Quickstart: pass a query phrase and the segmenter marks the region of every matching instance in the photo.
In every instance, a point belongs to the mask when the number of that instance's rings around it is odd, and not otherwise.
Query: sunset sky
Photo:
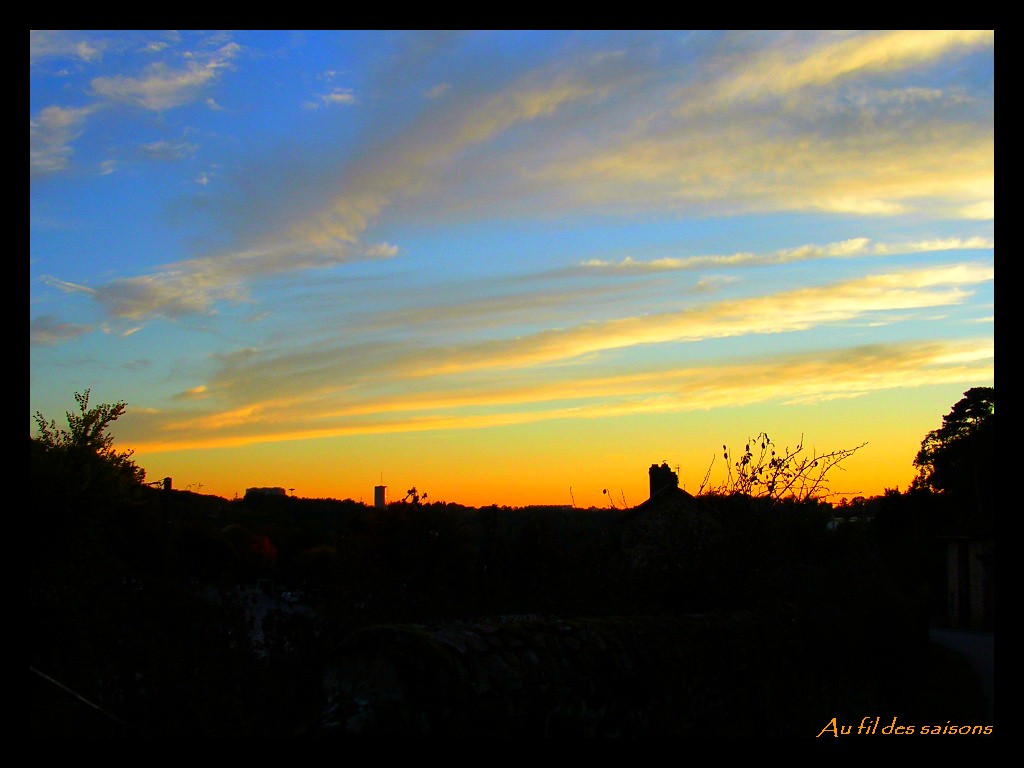
[[[127,401],[128,411],[111,432],[153,479],[230,498],[251,486],[283,486],[298,496],[371,499],[382,480],[393,500],[415,486],[432,500],[485,504],[637,505],[647,497],[647,467],[666,460],[690,492],[723,474],[722,444],[740,452],[747,437],[765,430],[779,446],[823,452],[865,444],[832,478],[832,491],[867,496],[910,483],[919,444],[969,387],[994,385],[994,34],[990,31],[746,32],[532,31],[33,31],[30,42],[30,410],[62,422],[76,392],[91,388],[93,403]]]

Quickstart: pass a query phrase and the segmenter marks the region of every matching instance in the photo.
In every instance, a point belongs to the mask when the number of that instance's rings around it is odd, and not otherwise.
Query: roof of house
[[[654,511],[700,511],[702,507],[701,501],[686,491],[675,486],[669,486],[657,492],[647,500],[628,511],[630,515],[641,514]]]

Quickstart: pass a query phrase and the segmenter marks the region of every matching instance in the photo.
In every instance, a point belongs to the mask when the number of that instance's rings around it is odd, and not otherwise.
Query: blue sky
[[[569,483],[577,503],[603,505],[609,483],[641,501],[646,465],[668,458],[693,488],[717,447],[767,428],[791,443],[804,434],[823,450],[869,443],[848,465],[850,490],[869,493],[910,482],[914,450],[965,389],[994,381],[994,36],[991,31],[841,32],[629,31],[33,31],[30,40],[30,411],[57,418],[87,386],[96,401],[127,400],[130,409],[114,431],[151,475],[227,496],[253,485],[282,485],[308,496],[361,497],[378,480],[436,489],[434,495],[466,503],[565,503]]]

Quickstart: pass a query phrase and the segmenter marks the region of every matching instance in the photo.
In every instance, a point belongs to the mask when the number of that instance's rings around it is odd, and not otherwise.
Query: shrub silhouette
[[[31,438],[30,462],[36,500],[49,500],[51,509],[59,513],[66,512],[68,506],[89,506],[118,504],[144,483],[145,471],[131,459],[132,451],[118,452],[113,448],[113,436],[107,433],[109,426],[125,413],[125,402],[89,407],[90,389],[74,394],[80,413],[66,412],[68,429],[59,428],[54,420],[47,421],[39,411],[34,415],[40,436]]]

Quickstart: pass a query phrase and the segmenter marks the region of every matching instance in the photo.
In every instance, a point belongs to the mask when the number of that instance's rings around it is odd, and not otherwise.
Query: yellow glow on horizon
[[[468,506],[545,504],[608,507],[605,487],[618,507],[623,494],[631,507],[647,499],[647,466],[663,461],[680,466],[680,485],[695,493],[710,466],[713,485],[722,479],[724,468],[719,449],[724,442],[737,452],[745,439],[764,429],[779,446],[793,447],[803,434],[808,454],[867,444],[830,477],[832,491],[868,496],[881,494],[887,487],[905,490],[915,475],[912,461],[925,434],[938,426],[948,407],[936,407],[935,402],[955,401],[959,386],[926,387],[927,398],[916,390],[888,392],[870,404],[859,399],[790,406],[765,419],[764,411],[740,408],[726,417],[716,411],[688,414],[685,421],[671,414],[631,414],[616,420],[561,420],[478,429],[314,439],[300,442],[153,454],[137,453],[135,459],[154,477],[173,476],[176,488],[203,483],[201,491],[231,498],[253,486],[283,486],[306,498],[351,498],[369,503],[382,474],[393,501],[414,485],[431,500],[457,502]],[[897,428],[885,419],[885,409],[898,409],[902,421]]]

